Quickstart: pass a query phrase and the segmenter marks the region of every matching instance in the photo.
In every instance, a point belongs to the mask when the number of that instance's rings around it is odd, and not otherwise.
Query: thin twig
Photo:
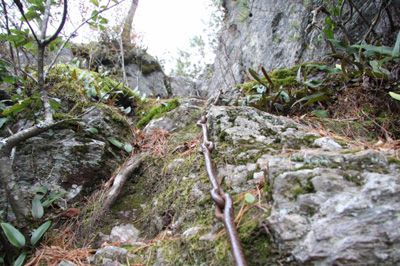
[[[67,38],[63,43],[58,50],[56,55],[46,71],[45,72],[44,77],[46,78],[47,75],[56,62],[61,53],[61,52],[65,47],[66,45],[70,40],[82,26],[83,26],[96,16],[116,6],[125,1],[126,0],[122,0],[112,5],[101,10],[95,15],[91,16],[82,22]]]
[[[38,83],[38,80],[35,78],[30,74],[18,66],[16,65],[12,62],[4,58],[2,58],[2,60],[14,66],[15,67],[24,74],[31,79],[36,83]]]
[[[27,24],[34,38],[39,45],[40,41],[41,40],[39,40],[28,19],[26,18],[22,3],[21,4],[20,0],[14,0],[15,5],[16,4],[19,11],[23,17],[24,20]]]

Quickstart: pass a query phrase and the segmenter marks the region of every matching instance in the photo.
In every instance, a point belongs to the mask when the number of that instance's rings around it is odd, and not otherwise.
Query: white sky
[[[178,48],[183,49],[188,46],[191,37],[202,34],[209,16],[209,11],[207,7],[210,0],[139,0],[139,5],[134,20],[134,27],[136,32],[143,36],[143,42],[148,48],[149,53],[160,58],[168,57],[168,54],[175,54]]]

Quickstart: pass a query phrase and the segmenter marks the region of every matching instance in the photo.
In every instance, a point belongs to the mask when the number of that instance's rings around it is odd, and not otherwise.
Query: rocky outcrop
[[[237,153],[236,160],[243,163],[231,165],[229,171],[220,171],[221,180],[238,192],[250,189],[254,179],[263,174],[267,177],[273,202],[271,213],[266,221],[281,252],[291,255],[290,260],[301,265],[393,265],[400,262],[400,236],[396,230],[400,225],[397,215],[400,209],[399,199],[400,185],[400,165],[397,160],[393,160],[390,154],[372,150],[353,150],[328,138],[320,138],[317,134],[308,132],[300,125],[286,118],[274,116],[245,107],[213,107],[209,114],[214,139],[219,139],[217,146],[229,142],[229,148],[219,152],[226,159]]]
[[[152,97],[157,97],[166,98],[170,96],[199,96],[195,86],[194,82],[189,79],[182,77],[168,77],[164,72],[158,60],[143,49],[132,46],[124,47],[124,63],[127,85],[133,90],[140,92],[143,96]],[[72,50],[75,56],[75,60],[79,61],[80,65],[85,68],[91,68],[103,73],[108,72],[117,76],[122,80],[123,75],[122,71],[120,47],[117,41],[113,40],[108,40],[97,43],[91,50],[83,45],[74,45]]]
[[[185,97],[190,97],[197,96],[197,97],[201,96],[199,91],[197,90],[195,82],[194,82],[189,78],[177,76],[173,76],[169,78],[171,89],[172,96],[173,95]]]
[[[170,132],[178,131],[182,129],[190,124],[193,124],[200,115],[204,106],[205,101],[197,98],[187,98],[183,99],[179,106],[175,109],[167,113],[163,116],[157,119],[152,120],[144,129],[144,133],[151,133],[155,129],[161,129]]]
[[[231,88],[247,79],[246,71],[250,67],[256,69],[261,65],[268,70],[280,67],[289,67],[301,62],[312,60],[321,60],[327,52],[327,47],[319,30],[311,30],[310,25],[315,21],[318,27],[322,28],[324,23],[325,15],[320,13],[313,22],[312,11],[320,5],[322,1],[292,1],[239,0],[235,1],[224,1],[225,17],[220,36],[220,41],[213,69],[213,76],[209,79],[205,79],[200,87],[200,91],[208,91],[209,96],[215,94],[221,89],[232,95]],[[352,1],[364,16],[359,16],[353,9],[353,19],[346,22],[345,26],[352,42],[359,41],[364,34],[370,29],[366,21],[373,21],[378,9],[379,1],[365,1],[357,0]],[[395,29],[399,29],[400,21],[397,3],[393,3],[387,10],[390,14],[390,19],[386,14],[381,16],[382,20],[376,27],[376,34],[386,40],[392,45],[397,33]]]
[[[118,149],[110,143],[110,138],[115,137],[124,143],[129,143],[133,140],[129,125],[117,111],[107,106],[98,105],[98,107],[92,107],[82,116],[80,124],[72,124],[65,127],[53,129],[27,140],[16,147],[16,151],[13,168],[15,174],[19,180],[19,185],[25,197],[30,200],[39,188],[44,187],[51,193],[60,193],[67,201],[74,200],[79,195],[87,195],[94,191],[101,182],[108,179],[113,171],[121,162],[125,156],[124,152]],[[16,126],[29,127],[33,122],[20,120]],[[3,204],[4,197],[0,200]]]
[[[216,144],[212,156],[218,170],[218,177],[225,191],[234,197],[239,234],[249,265],[274,265],[280,263],[287,265],[393,265],[400,263],[400,238],[398,233],[399,221],[400,163],[394,150],[382,151],[353,146],[328,136],[323,136],[288,118],[269,114],[250,107],[224,106],[211,106],[207,113],[211,140]],[[203,113],[201,100],[189,99],[182,102],[181,106],[152,121],[147,129],[160,128],[170,131],[170,136],[162,156],[152,155],[140,175],[125,188],[129,191],[117,204],[114,213],[119,219],[112,222],[113,226],[125,219],[123,213],[134,210],[134,225],[140,232],[141,239],[130,228],[126,229],[126,235],[135,235],[132,244],[137,251],[132,261],[139,264],[145,261],[155,265],[232,265],[232,259],[221,224],[214,217],[214,208],[209,195],[209,185],[202,156],[197,151],[199,143],[199,130],[195,121]],[[243,198],[248,192],[256,197],[254,203],[246,203]],[[116,227],[122,230],[119,235],[125,236],[124,227]],[[174,125],[169,128],[163,125]],[[144,243],[158,243],[150,245]]]

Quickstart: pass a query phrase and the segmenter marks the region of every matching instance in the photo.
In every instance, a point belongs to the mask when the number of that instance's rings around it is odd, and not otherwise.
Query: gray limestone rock
[[[155,129],[162,129],[171,132],[178,130],[183,128],[191,123],[195,123],[199,119],[201,115],[202,108],[205,102],[203,100],[195,98],[182,99],[182,100],[177,108],[167,113],[162,117],[151,121],[144,129],[144,133],[149,133]]]
[[[59,266],[76,266],[76,264],[70,261],[65,260],[61,261],[58,265]]]
[[[250,147],[254,149],[261,147],[264,149],[269,148],[278,148],[282,147],[287,148],[297,148],[308,145],[315,139],[319,137],[315,134],[300,129],[304,128],[299,124],[287,118],[273,115],[263,112],[251,107],[219,106],[212,106],[208,113],[209,122],[214,141],[224,141],[232,143],[232,147],[239,148],[240,144],[245,144],[247,149]]]
[[[130,64],[126,66],[126,71],[129,88],[136,89],[143,95],[155,97],[159,96],[161,97],[165,97],[169,94],[166,87],[165,82],[166,77],[164,73],[160,71],[155,71],[148,74],[143,74],[141,69],[139,65],[135,64]]]
[[[311,169],[281,169],[280,173],[272,174],[274,205],[270,216],[267,221],[278,242],[281,249],[292,254],[299,263],[306,264],[331,265],[374,265],[379,264],[392,265],[400,262],[400,254],[398,250],[400,243],[400,239],[395,228],[400,225],[400,221],[396,215],[400,208],[399,199],[400,181],[398,170],[390,173],[388,163],[383,160],[384,154],[372,151],[364,151],[351,154],[330,154],[330,160],[326,160],[322,165],[312,165],[306,160],[304,166]],[[320,150],[313,150],[312,153],[325,153]]]
[[[122,141],[132,138],[130,131],[129,124],[124,125],[112,118],[112,114],[96,108],[82,117],[85,124],[86,128],[78,128],[75,126],[60,128],[54,128],[34,137],[28,139],[16,147],[16,153],[13,168],[24,196],[30,201],[36,190],[40,187],[46,187],[50,193],[61,192],[68,201],[76,199],[80,194],[87,194],[93,191],[102,180],[108,179],[113,169],[121,162],[121,158],[114,153],[114,155],[109,151],[113,149],[107,139],[107,137],[116,136]],[[95,127],[99,129],[97,134],[88,133],[85,129]],[[64,201],[62,207],[67,207]],[[1,197],[0,202],[4,202]]]
[[[187,97],[196,96],[200,96],[199,93],[196,88],[195,84],[191,79],[183,77],[175,76],[169,78],[171,89],[172,95],[176,96]]]
[[[121,225],[113,227],[111,231],[110,238],[111,241],[116,242],[128,244],[132,244],[136,242],[139,238],[140,231],[137,229],[131,224],[123,224],[125,225]]]
[[[342,149],[342,146],[332,139],[328,137],[322,137],[324,138],[319,138],[314,141],[314,145],[315,145],[325,150],[331,151],[338,150]]]
[[[269,1],[261,0],[245,1],[224,1],[225,16],[219,38],[219,43],[214,64],[212,77],[205,77],[198,87],[199,91],[204,91],[211,95],[216,95],[221,88],[224,92],[223,96],[231,103],[238,91],[234,87],[246,79],[248,68],[258,69],[260,65],[264,66],[268,71],[280,67],[289,67],[305,61],[317,61],[322,59],[329,50],[325,42],[322,42],[318,28],[322,28],[326,15],[320,14],[317,18],[316,27],[310,27],[313,20],[312,11],[318,7],[321,1]],[[352,20],[346,22],[346,27],[352,42],[354,43],[362,38],[369,28],[363,21],[364,17],[368,21],[372,21],[376,14],[378,7],[377,1],[354,0],[354,5],[363,12],[363,16],[354,16]],[[396,28],[400,25],[398,5],[388,7],[391,11],[391,22],[387,16],[375,27],[378,35],[386,39],[393,39],[393,30],[389,25],[394,24]],[[390,42],[389,46],[394,45]]]
[[[220,179],[232,187],[232,191],[239,192],[249,189],[247,179],[250,172],[252,177],[262,177],[264,173],[271,190],[272,210],[266,222],[276,244],[282,254],[288,254],[298,265],[395,265],[400,263],[400,235],[398,231],[400,224],[400,170],[396,161],[390,160],[391,153],[373,150],[348,150],[342,147],[331,139],[322,138],[289,119],[264,113],[249,107],[212,106],[208,114],[212,140],[216,142],[218,154],[230,162],[219,166]]]
[[[126,263],[127,255],[128,257],[128,252],[126,249],[118,247],[111,246],[107,246],[105,247],[100,249],[96,251],[95,255],[91,258],[92,263],[95,265],[121,265],[119,264],[108,264],[111,263]]]

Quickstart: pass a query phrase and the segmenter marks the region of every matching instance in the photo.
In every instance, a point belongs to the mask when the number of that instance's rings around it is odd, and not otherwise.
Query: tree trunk
[[[138,1],[140,0],[132,0],[130,8],[128,13],[125,19],[122,32],[122,40],[124,45],[127,45],[131,44],[131,35],[133,19],[138,5]]]
[[[0,153],[0,177],[2,184],[4,191],[5,189],[7,199],[15,215],[18,222],[24,223],[25,219],[29,212],[27,206],[26,202],[24,202],[21,192],[18,185],[16,176],[14,174],[12,167],[12,160],[10,156],[4,153]]]
[[[7,200],[11,207],[18,221],[18,223],[23,224],[25,223],[27,215],[29,214],[28,205],[24,200],[18,185],[18,181],[12,169],[13,159],[11,155],[13,148],[22,142],[28,139],[41,133],[46,131],[51,128],[62,123],[63,121],[58,122],[50,124],[46,123],[39,124],[23,130],[10,136],[9,138],[1,139],[0,144],[0,181],[6,193]]]
[[[41,45],[38,45],[37,69],[38,73],[38,86],[40,91],[41,99],[43,104],[44,110],[44,121],[47,123],[53,123],[52,109],[51,108],[47,92],[47,88],[45,88],[45,81],[44,64],[44,60],[45,46]]]

